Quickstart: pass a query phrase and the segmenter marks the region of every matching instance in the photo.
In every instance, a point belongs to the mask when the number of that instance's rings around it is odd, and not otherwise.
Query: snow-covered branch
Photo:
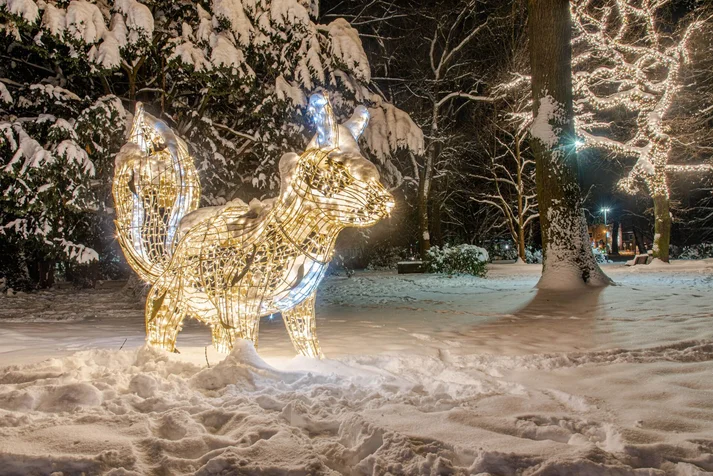
[[[474,95],[470,93],[460,92],[453,92],[444,96],[436,103],[439,108],[445,104],[448,101],[455,98],[464,98],[472,101],[491,102],[495,100],[495,98],[488,96],[484,96]]]

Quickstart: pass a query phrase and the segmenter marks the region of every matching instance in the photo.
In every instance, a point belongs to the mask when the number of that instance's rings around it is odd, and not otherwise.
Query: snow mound
[[[647,265],[653,268],[666,268],[670,266],[670,263],[665,262],[658,258],[655,258]]]
[[[245,389],[255,390],[258,383],[263,383],[267,380],[276,381],[280,380],[289,381],[293,380],[297,377],[290,374],[282,373],[271,367],[260,358],[251,341],[239,340],[233,350],[225,359],[215,366],[201,371],[191,377],[190,383],[194,388],[202,390],[221,390],[230,385]]]
[[[36,364],[9,367],[0,371],[0,428],[5,442],[0,444],[0,463],[8,474],[51,471],[121,474],[147,474],[161,469],[172,474],[231,474],[237,467],[246,473],[331,474],[386,474],[390,468],[400,468],[398,474],[537,474],[546,467],[547,474],[665,474],[661,469],[693,471],[710,466],[691,443],[674,449],[661,445],[633,447],[619,425],[580,417],[576,414],[600,415],[596,402],[555,389],[529,390],[491,375],[495,369],[520,368],[523,361],[503,359],[499,362],[449,356],[356,356],[339,362],[296,359],[289,366],[305,370],[278,370],[261,359],[250,342],[240,341],[223,361],[210,367],[182,361],[180,356],[145,347],[132,351],[93,350]],[[657,467],[634,469],[626,463],[630,452],[646,459],[659,454]],[[554,357],[531,357],[542,368]],[[586,356],[580,357],[595,364],[597,354]]]

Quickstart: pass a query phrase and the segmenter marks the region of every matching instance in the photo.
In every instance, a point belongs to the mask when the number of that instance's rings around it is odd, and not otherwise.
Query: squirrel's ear
[[[145,117],[144,116],[144,108],[142,102],[136,101],[133,121],[129,135],[129,141],[139,145],[142,151],[146,153],[148,149],[143,130]]]
[[[329,148],[337,147],[339,143],[337,122],[334,116],[327,92],[314,93],[310,98],[308,109],[317,127],[316,146],[322,148],[322,147]]]
[[[342,125],[346,127],[354,138],[356,141],[361,136],[365,129],[369,121],[370,116],[368,111],[366,107],[362,105],[358,105],[353,114],[349,120]]]

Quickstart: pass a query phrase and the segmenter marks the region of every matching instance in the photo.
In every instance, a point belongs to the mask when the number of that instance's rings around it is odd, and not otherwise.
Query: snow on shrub
[[[427,260],[429,271],[436,273],[459,274],[470,274],[476,276],[484,277],[487,272],[486,266],[489,259],[488,252],[483,248],[474,245],[464,244],[453,246],[446,244],[441,248],[437,246],[431,247],[427,254]]]
[[[526,259],[526,263],[531,264],[541,264],[543,260],[542,249],[537,249],[533,247],[527,247],[525,250]]]
[[[485,248],[489,258],[488,258],[490,262],[497,260],[515,260],[518,258],[517,249],[511,246],[501,243],[494,241],[492,241],[485,244],[486,248]]]
[[[597,248],[593,248],[593,252],[596,262],[600,264],[610,263],[613,261],[608,260],[606,253],[604,253],[601,249]]]
[[[409,250],[405,248],[396,246],[375,246],[369,253],[368,265],[365,267],[370,270],[391,270],[396,269],[399,261],[403,261],[409,259]]]
[[[700,259],[713,258],[713,243],[701,243],[695,245],[685,246],[677,257],[679,259],[684,259],[695,260]]]

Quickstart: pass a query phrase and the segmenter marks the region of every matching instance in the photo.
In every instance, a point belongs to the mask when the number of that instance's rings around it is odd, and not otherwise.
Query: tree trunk
[[[537,189],[543,245],[543,274],[538,284],[539,288],[557,288],[578,286],[576,284],[606,285],[611,282],[600,269],[596,263],[589,244],[587,227],[581,201],[581,193],[577,179],[578,173],[575,143],[571,69],[571,20],[568,0],[528,0],[529,16],[529,30],[532,77],[534,122],[531,131],[533,137],[532,146],[536,162]]]
[[[134,298],[139,302],[144,303],[148,295],[149,289],[150,291],[150,286],[140,279],[136,273],[132,271],[128,278],[127,283],[122,290],[126,294]]]
[[[430,189],[427,198],[428,207],[429,233],[430,238],[429,243],[432,246],[442,246],[442,232],[441,228],[442,224],[441,219],[441,208],[442,204],[440,198],[438,181],[432,179]]]
[[[129,99],[134,102],[136,94],[136,81],[139,71],[145,60],[145,57],[142,57],[133,67],[125,63],[123,67],[127,73],[128,78],[129,82]]]
[[[638,254],[645,254],[647,253],[643,237],[641,230],[637,227],[633,227],[634,238],[635,240],[636,246],[638,250]]]
[[[441,220],[442,204],[437,189],[434,192],[434,187],[437,187],[437,181],[432,187],[430,197],[429,217],[430,231],[430,244],[434,244],[437,246],[443,246],[442,219]]]
[[[161,115],[165,114],[166,98],[166,56],[162,54],[161,65],[161,79],[162,83],[161,88],[162,88],[161,97]]]
[[[55,262],[52,260],[42,260],[38,262],[38,276],[39,274],[38,287],[40,289],[46,289],[50,288],[54,285],[55,269]]]
[[[419,201],[418,205],[419,223],[419,229],[420,235],[419,239],[421,259],[425,259],[428,251],[431,245],[429,227],[429,198],[431,190],[431,182],[433,174],[433,165],[437,160],[440,154],[441,146],[440,142],[435,138],[430,153],[425,154],[425,158],[423,172],[419,184]],[[438,129],[438,106],[434,102],[431,128],[434,139],[437,135]]]
[[[662,194],[653,196],[654,205],[655,227],[655,231],[653,247],[653,257],[665,262],[669,262],[669,251],[671,228],[670,199],[667,194]]]
[[[425,259],[427,251],[430,249],[430,240],[428,214],[428,200],[424,188],[424,180],[421,180],[421,184],[419,185],[418,208],[419,234],[420,232],[419,241],[419,253],[421,259]]]
[[[523,262],[526,262],[525,239],[525,231],[523,226],[521,225],[518,231],[518,254],[520,258]]]
[[[613,221],[612,228],[612,241],[611,252],[614,256],[619,254],[619,231],[620,225],[619,221]]]
[[[524,193],[524,187],[522,173],[522,160],[520,146],[520,138],[519,134],[516,134],[515,139],[515,154],[517,169],[517,191],[518,195],[517,199],[518,219],[518,226],[517,239],[518,255],[523,262],[526,262],[525,243],[525,235],[524,224],[525,220],[524,213],[524,201],[523,197]]]
[[[129,89],[129,99],[132,101],[136,100],[135,99],[136,85],[136,71],[132,69],[128,69]]]

